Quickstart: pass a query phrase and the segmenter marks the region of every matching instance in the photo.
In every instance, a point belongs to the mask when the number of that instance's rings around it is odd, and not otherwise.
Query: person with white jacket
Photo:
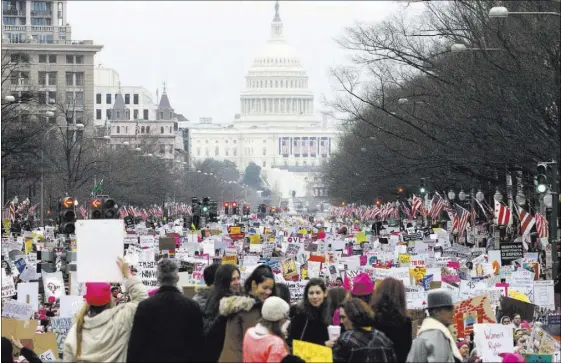
[[[120,258],[117,262],[126,281],[125,286],[131,297],[130,302],[116,306],[111,295],[111,285],[107,283],[86,283],[85,305],[76,318],[76,322],[71,328],[64,343],[63,358],[67,362],[83,361],[98,362],[126,362],[128,342],[131,332],[134,318],[138,304],[148,297],[146,288],[138,277],[130,275],[128,266]]]

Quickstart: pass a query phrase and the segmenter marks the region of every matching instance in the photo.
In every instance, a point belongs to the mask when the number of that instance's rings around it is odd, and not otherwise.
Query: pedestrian
[[[356,275],[353,281],[353,286],[351,292],[352,297],[361,299],[361,300],[365,301],[368,305],[372,307],[372,298],[374,290],[374,284],[372,280],[368,274],[364,273],[361,273]]]
[[[158,291],[152,296],[140,303],[136,312],[128,347],[127,362],[195,362],[201,360],[204,345],[203,318],[199,306],[191,298],[185,297],[176,285],[179,280],[178,267],[173,260],[165,258],[158,262],[157,269],[157,276],[159,287]]]
[[[10,339],[3,337],[1,339],[2,343],[1,344],[1,363],[12,363],[16,360],[14,358],[13,345],[20,350],[20,355],[23,356],[28,363],[41,363],[41,360],[34,351],[24,346],[20,340],[15,338],[11,335]]]
[[[325,345],[331,346],[333,344],[329,340],[327,327],[331,324],[333,318],[328,316],[327,297],[327,287],[325,281],[319,278],[311,278],[308,282],[304,289],[304,295],[301,301],[297,307],[297,313],[291,321],[289,329],[289,345],[294,339],[312,343],[324,346]]]
[[[411,319],[407,316],[406,293],[404,285],[402,281],[391,277],[387,277],[375,288],[373,299],[373,310],[375,311],[373,327],[382,332],[392,341],[394,347],[400,347],[395,351],[398,362],[405,362],[412,344],[412,324]]]
[[[370,306],[362,300],[357,298],[352,298],[344,302],[340,309],[340,315],[341,323],[345,326],[345,331],[333,345],[333,363],[339,363],[364,362],[368,363],[373,362],[398,362],[394,350],[393,344],[389,338],[382,332],[372,327],[374,314]]]
[[[327,298],[328,310],[327,316],[332,317],[332,325],[340,326],[339,315],[339,307],[347,297],[347,291],[342,287],[337,287],[329,289]]]
[[[214,284],[216,272],[221,265],[217,264],[212,264],[206,267],[203,272],[204,281],[206,286],[202,286],[197,288],[196,293],[193,299],[200,307],[202,311],[204,311],[209,297],[212,291],[212,288]]]
[[[261,317],[261,308],[265,300],[276,293],[274,275],[269,265],[259,265],[254,270],[250,276],[245,282],[244,287],[245,296],[234,296],[226,297],[221,299],[219,308],[220,314],[227,317],[224,344],[221,354],[219,358],[219,362],[241,362],[243,357],[242,348],[243,338],[248,329],[256,325]]]
[[[513,317],[512,321],[513,329],[519,329],[521,326],[522,321],[521,318],[520,314],[516,313],[518,314],[514,314]]]
[[[470,357],[469,344],[467,341],[463,340],[458,342],[457,341],[456,345],[459,351],[462,358],[462,362],[465,363],[469,360]]]
[[[427,299],[427,308],[429,316],[423,320],[417,337],[413,342],[411,349],[407,357],[407,362],[415,362],[420,363],[424,362],[461,363],[463,359],[456,345],[456,342],[448,328],[453,322],[454,303],[450,292],[442,288],[430,290]]]
[[[210,293],[208,301],[205,308],[203,317],[204,323],[204,329],[206,340],[206,360],[212,362],[217,362],[222,351],[224,345],[227,317],[223,316],[219,314],[219,306],[220,302],[223,298],[239,294],[240,290],[240,272],[236,265],[230,264],[226,264],[219,267],[215,275],[214,285]]]
[[[87,282],[86,287],[85,304],[76,319],[76,323],[71,327],[64,342],[63,359],[67,362],[85,361],[92,362],[125,362],[127,358],[127,346],[132,328],[135,314],[138,304],[148,296],[146,289],[141,280],[136,276],[131,276],[128,266],[120,257],[117,262],[125,281],[126,291],[131,295],[131,302],[116,306],[111,294],[111,285],[107,283],[99,283]]]
[[[261,310],[261,318],[258,324],[247,331],[244,337],[243,344],[243,362],[248,363],[271,362],[280,362],[289,352],[285,339],[290,307],[288,303],[281,298],[274,296],[265,300]]]

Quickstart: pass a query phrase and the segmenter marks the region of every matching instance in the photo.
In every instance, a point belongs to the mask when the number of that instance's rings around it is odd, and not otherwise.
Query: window
[[[146,133],[148,133],[149,135],[150,131],[150,126],[146,126]]]
[[[263,148],[262,152],[263,156],[266,156],[267,152],[266,148]]]
[[[233,143],[236,144],[237,142],[237,140],[233,140]]]
[[[51,54],[52,55],[48,55],[48,63],[53,64],[57,63],[57,55]]]
[[[163,120],[164,118],[164,112],[160,112],[160,120]]]
[[[120,119],[121,115],[120,111],[116,111],[116,120],[119,120]]]
[[[47,84],[50,86],[56,86],[57,76],[57,72],[47,72],[48,80]]]
[[[161,126],[161,134],[165,133],[164,132],[164,128],[165,127]]]
[[[139,103],[139,96],[138,94],[134,94],[133,97],[133,104],[138,105]]]
[[[215,149],[215,156],[218,156],[219,154],[219,149],[218,145]]]
[[[267,165],[266,161],[263,161],[262,164],[263,167],[266,167]]]
[[[112,111],[111,109],[107,109],[106,112],[106,119],[110,120],[111,118],[111,111]]]
[[[199,146],[196,150],[197,156],[200,156],[201,154],[201,149]]]
[[[84,84],[84,72],[76,72],[75,75],[75,86],[83,86]]]
[[[102,96],[99,92],[97,95],[96,93],[96,104],[101,104],[102,102]]]
[[[237,156],[237,149],[233,149],[233,156]]]
[[[78,106],[83,106],[84,104],[84,93],[82,92],[75,92],[75,98],[77,107]]]
[[[102,110],[100,109],[96,109],[96,120],[101,120],[102,118]]]
[[[143,118],[144,120],[148,120],[149,118],[149,110],[145,109],[143,111]]]
[[[145,128],[143,125],[141,128],[141,132],[142,134],[145,133]]]
[[[66,55],[66,64],[74,64],[74,56],[72,55]]]
[[[125,111],[125,118],[126,120],[130,120],[130,111],[131,110],[127,109]]]
[[[166,150],[166,145],[160,145],[160,152],[161,154],[165,154]]]
[[[83,123],[83,111],[76,111],[74,112],[75,118],[75,122],[78,123]]]
[[[51,24],[51,19],[49,18],[31,18],[31,25],[44,26],[50,26]]]
[[[39,85],[44,86],[47,84],[47,72],[38,72],[38,79]]]
[[[112,102],[112,95],[110,94],[106,94],[106,104],[111,104]]]
[[[125,103],[126,105],[130,104],[130,94],[125,94]]]
[[[207,147],[205,150],[205,156],[208,157],[209,155],[209,151]]]
[[[139,111],[136,109],[134,109],[133,112],[133,119],[136,120],[137,120],[139,115]]]
[[[48,59],[46,54],[40,54],[39,57],[39,63],[47,63],[47,59]],[[14,60],[14,56],[18,55],[17,54],[13,54],[15,55],[12,55],[12,62],[17,62],[15,61]]]
[[[66,85],[69,86],[73,86],[74,84],[74,73],[72,72],[66,72]]]
[[[120,133],[120,126],[116,126],[116,133]]]
[[[48,91],[48,101],[47,99],[48,104],[55,104],[56,102],[56,91]]]
[[[229,156],[229,152],[228,148],[225,148],[225,156]]]
[[[84,64],[84,55],[77,55],[75,56],[76,64]]]
[[[72,105],[74,102],[74,96],[73,92],[66,92],[66,98],[65,98],[67,106],[68,105]]]

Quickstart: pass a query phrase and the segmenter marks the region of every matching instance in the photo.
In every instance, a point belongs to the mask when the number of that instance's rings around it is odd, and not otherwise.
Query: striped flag
[[[417,213],[418,210],[419,212],[422,208],[422,200],[418,197],[415,195],[413,195],[412,202],[412,216],[415,217]]]
[[[549,224],[547,220],[542,214],[536,212],[535,217],[536,228],[540,238],[545,238],[549,237]]]
[[[495,201],[495,217],[497,220],[497,225],[509,225],[511,220],[511,210],[503,204],[497,201]]]
[[[515,205],[516,210],[517,209],[519,217],[521,234],[524,236],[529,234],[536,221],[532,215],[523,209]]]
[[[467,227],[468,217],[469,219],[470,214],[467,210],[457,204],[455,205],[456,213],[455,219],[457,218],[457,221],[455,220],[455,224],[457,224],[457,229],[456,229],[459,233],[460,238],[464,233]]]
[[[9,209],[10,219],[13,223],[15,220],[15,207],[13,202],[10,202]]]
[[[438,219],[444,207],[444,199],[437,193],[436,192],[431,201],[430,214],[430,216],[434,219]]]

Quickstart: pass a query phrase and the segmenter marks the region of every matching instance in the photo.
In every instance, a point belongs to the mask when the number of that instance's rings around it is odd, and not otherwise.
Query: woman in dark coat
[[[396,357],[398,362],[405,362],[412,345],[412,324],[410,319],[406,314],[406,297],[405,288],[402,281],[387,276],[374,290],[373,306],[375,314],[373,327],[382,332],[392,341],[395,348]]]
[[[293,340],[299,340],[320,345],[326,345],[331,346],[332,344],[329,340],[328,330],[327,328],[331,320],[328,316],[327,295],[327,287],[324,281],[318,278],[312,278],[307,284],[304,290],[304,297],[297,309],[296,315],[292,319],[288,330],[289,334],[288,342],[291,346]]]

